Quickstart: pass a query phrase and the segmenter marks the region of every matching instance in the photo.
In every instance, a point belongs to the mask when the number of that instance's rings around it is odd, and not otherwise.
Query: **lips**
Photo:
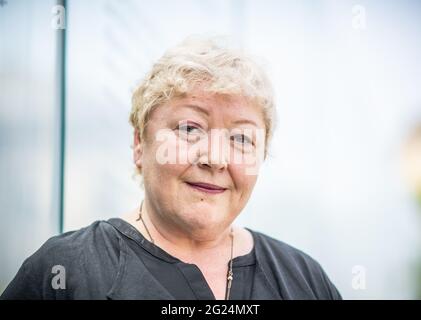
[[[227,189],[220,186],[206,183],[198,182],[186,182],[189,186],[197,190],[208,193],[215,194],[224,192]]]

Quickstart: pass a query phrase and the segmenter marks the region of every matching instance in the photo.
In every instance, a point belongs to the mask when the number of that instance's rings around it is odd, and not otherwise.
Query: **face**
[[[262,112],[258,107],[248,102],[245,98],[238,96],[229,97],[210,93],[197,89],[187,96],[176,98],[156,108],[151,114],[146,127],[144,138],[140,142],[135,132],[135,148],[134,159],[137,166],[141,168],[144,181],[146,200],[152,210],[159,218],[171,223],[186,232],[215,233],[226,229],[243,209],[251,194],[257,179],[256,163],[258,155],[256,150],[262,150],[265,142],[259,139],[259,132],[264,134],[265,128]]]

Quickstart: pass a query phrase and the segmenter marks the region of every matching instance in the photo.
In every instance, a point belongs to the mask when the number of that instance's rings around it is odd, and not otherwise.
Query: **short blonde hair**
[[[243,96],[260,107],[262,111],[266,128],[265,141],[265,158],[266,158],[268,146],[274,130],[276,117],[272,85],[262,67],[250,56],[238,49],[232,48],[223,41],[228,38],[219,36],[208,37],[198,36],[190,36],[178,45],[168,50],[164,54],[153,66],[135,90],[132,97],[132,109],[130,115],[130,123],[139,133],[139,139],[143,139],[145,135],[145,129],[151,113],[156,107],[176,97],[183,96],[189,93],[195,85],[204,83],[206,92],[231,96],[236,95]]]

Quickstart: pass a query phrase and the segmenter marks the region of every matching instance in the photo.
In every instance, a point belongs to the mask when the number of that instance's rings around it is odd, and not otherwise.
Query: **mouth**
[[[186,182],[186,184],[195,189],[209,194],[219,194],[224,192],[227,188],[223,188],[223,187],[211,184],[206,183],[194,182]]]

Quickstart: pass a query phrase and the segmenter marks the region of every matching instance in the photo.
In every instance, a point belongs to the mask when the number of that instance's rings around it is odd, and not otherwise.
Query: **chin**
[[[226,216],[220,214],[220,211],[214,209],[206,208],[198,208],[190,213],[184,216],[186,223],[197,230],[210,230],[219,228],[223,225],[226,220]]]

